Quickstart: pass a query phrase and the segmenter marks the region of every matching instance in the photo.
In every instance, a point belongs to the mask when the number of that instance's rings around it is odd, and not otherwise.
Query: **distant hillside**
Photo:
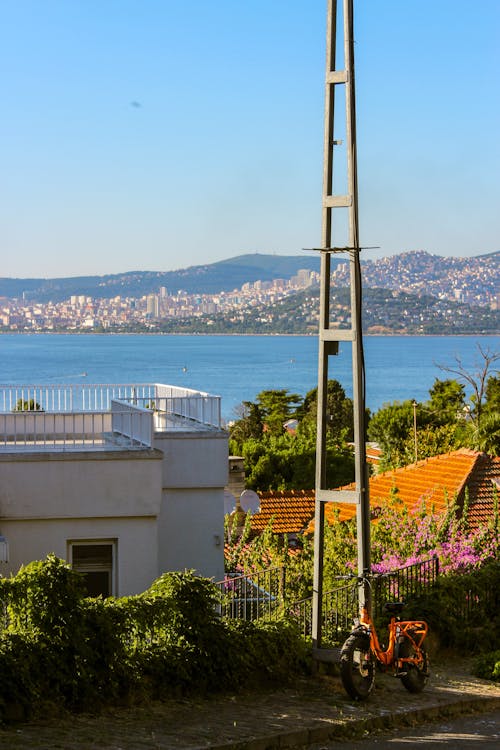
[[[312,252],[299,256],[286,256],[263,254],[246,254],[211,264],[195,266],[168,272],[138,271],[102,276],[91,276],[49,279],[18,279],[0,278],[0,296],[20,299],[24,295],[28,300],[42,303],[63,301],[74,295],[84,295],[96,298],[108,299],[116,296],[136,298],[152,293],[157,293],[160,287],[165,287],[171,295],[182,289],[190,294],[216,294],[222,291],[228,292],[241,287],[245,282],[268,281],[278,278],[289,279],[301,269],[319,271],[320,255]],[[364,287],[394,290],[420,296],[431,295],[436,298],[488,307],[500,290],[500,251],[464,258],[438,256],[422,251],[412,251],[373,260],[361,260]],[[333,287],[341,287],[349,285],[349,265],[345,256],[333,256],[332,261]]]
[[[313,253],[300,256],[284,256],[260,254],[256,253],[239,256],[211,264],[189,267],[181,270],[164,272],[136,271],[112,275],[75,277],[51,279],[22,279],[0,278],[0,296],[12,298],[20,298],[24,295],[32,301],[43,302],[57,302],[65,300],[74,295],[85,295],[97,298],[111,298],[119,295],[125,297],[140,297],[146,294],[158,292],[159,287],[166,287],[171,294],[181,289],[189,293],[217,293],[221,291],[231,291],[245,283],[259,280],[268,281],[278,278],[288,279],[297,274],[298,270],[305,269],[319,272],[320,262],[319,256]]]
[[[475,305],[488,306],[492,298],[500,292],[500,251],[471,257],[444,257],[421,251],[411,251],[383,258],[361,262],[364,287],[390,289],[420,295],[431,295],[437,298],[464,302]],[[334,275],[335,284],[342,285],[349,283],[349,270],[343,266]]]
[[[367,333],[377,335],[397,334],[414,335],[492,335],[500,331],[500,311],[436,298],[429,295],[417,295],[404,292],[378,288],[365,290],[363,297],[363,330]],[[169,333],[221,333],[244,334],[252,333],[295,334],[318,334],[319,290],[317,286],[292,295],[270,306],[248,307],[232,315],[210,315],[158,321],[157,330]],[[341,329],[350,326],[350,294],[348,288],[335,288],[332,292],[332,322]]]

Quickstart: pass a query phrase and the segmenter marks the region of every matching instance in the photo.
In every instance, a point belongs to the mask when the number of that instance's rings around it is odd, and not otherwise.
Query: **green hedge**
[[[47,712],[56,706],[71,710],[95,710],[106,704],[196,692],[235,690],[245,686],[284,681],[307,669],[306,647],[294,625],[284,621],[268,623],[225,622],[217,616],[218,591],[211,581],[195,576],[192,572],[163,574],[144,594],[118,599],[90,599],[85,597],[81,577],[64,562],[52,555],[44,561],[31,563],[11,579],[0,579],[0,596],[6,612],[6,622],[0,637],[0,719],[23,718]]]
[[[500,649],[484,655],[477,659],[473,670],[475,675],[484,679],[488,679],[496,681],[500,681]]]

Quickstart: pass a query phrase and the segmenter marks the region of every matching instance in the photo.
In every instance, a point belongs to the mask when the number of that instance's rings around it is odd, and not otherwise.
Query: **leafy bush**
[[[10,579],[0,579],[0,599],[7,611],[7,624],[0,636],[0,718],[34,716],[53,708],[97,710],[103,705],[118,700],[196,692],[234,690],[242,686],[272,681],[284,681],[306,667],[303,641],[293,626],[283,621],[264,624],[225,622],[217,616],[218,590],[211,581],[195,576],[193,572],[163,574],[143,595],[106,600],[85,598],[81,577],[64,562],[51,555],[44,561],[31,563]]]
[[[495,650],[478,658],[474,666],[473,673],[480,678],[492,680],[496,681],[500,681],[500,650]]]

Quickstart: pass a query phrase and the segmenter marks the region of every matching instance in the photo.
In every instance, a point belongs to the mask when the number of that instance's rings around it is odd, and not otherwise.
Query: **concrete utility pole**
[[[358,210],[353,19],[353,0],[328,0],[324,153],[322,232],[321,268],[318,383],[318,411],[317,434],[314,572],[313,597],[313,655],[319,659],[329,659],[327,650],[321,648],[323,577],[324,502],[331,501],[356,503],[358,550],[358,573],[370,571],[370,513],[365,443],[365,398],[364,365],[361,320],[361,278],[359,256]],[[334,491],[326,488],[327,384],[329,377],[329,357],[338,354],[340,342],[351,342],[354,410],[355,472],[355,491]],[[333,328],[330,312],[331,255],[338,252],[348,255],[350,271],[351,328],[346,329]],[[336,128],[335,108],[336,103],[341,112],[345,107],[345,168],[343,176],[348,189],[342,194],[334,194],[334,150],[343,143],[335,138]],[[344,50],[337,51],[337,17],[343,18]],[[342,232],[342,219],[347,211],[347,246],[335,247]],[[360,587],[361,604],[370,605],[369,588]],[[335,93],[344,91],[344,101],[339,103]],[[337,68],[337,57],[341,59]]]

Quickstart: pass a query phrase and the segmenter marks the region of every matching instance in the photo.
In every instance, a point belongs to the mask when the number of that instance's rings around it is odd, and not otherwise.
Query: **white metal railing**
[[[149,411],[136,409],[127,405],[121,411],[91,412],[72,412],[60,413],[37,411],[22,411],[5,414],[0,414],[0,449],[44,449],[51,448],[59,450],[90,449],[139,448],[152,446],[152,415]]]
[[[135,444],[143,446],[152,446],[153,442],[153,416],[150,410],[120,401],[116,400],[112,400],[111,407],[112,431],[114,435],[119,435],[129,439]]]
[[[219,397],[210,396],[197,393],[196,395],[185,396],[157,397],[144,403],[145,407],[154,410],[154,423],[156,431],[164,431],[179,425],[180,421],[189,422],[219,428],[221,424],[221,409]]]
[[[64,413],[109,411],[113,400],[147,409],[155,409],[157,429],[168,429],[168,415],[178,417],[209,426],[219,428],[221,424],[221,402],[220,397],[196,390],[161,384],[149,383],[140,384],[79,384],[57,385],[0,385],[0,413],[47,412]]]
[[[186,388],[173,387],[157,383],[156,390],[156,403],[154,407],[159,415],[163,413],[174,415],[203,424],[219,428],[221,424],[221,400],[219,396],[214,396],[207,393]]]
[[[0,386],[0,448],[56,447],[60,450],[83,448],[139,447],[152,446],[154,430],[164,432],[191,423],[219,428],[221,424],[221,409],[220,398],[199,391],[160,384],[99,385],[36,385]]]
[[[156,392],[156,384],[74,384],[52,385],[0,385],[0,412],[20,411],[34,409],[37,405],[46,412],[101,411],[110,410],[111,399],[123,399],[134,402],[135,399],[152,399]]]

